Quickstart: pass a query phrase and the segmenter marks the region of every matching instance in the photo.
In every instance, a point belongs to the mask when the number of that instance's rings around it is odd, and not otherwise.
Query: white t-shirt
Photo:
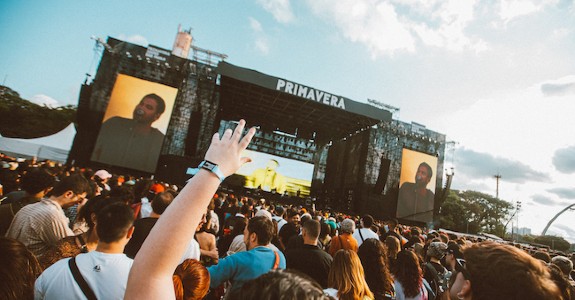
[[[82,276],[94,292],[98,299],[123,299],[127,283],[128,277],[133,261],[124,254],[109,254],[95,251],[84,254],[79,254],[76,258],[76,263]],[[69,258],[59,261],[45,270],[38,278],[35,283],[35,299],[87,299],[72,275],[68,264]]]
[[[227,252],[228,257],[229,256],[235,253],[239,252],[246,251],[246,246],[244,242],[244,236],[242,233],[241,235],[237,235],[232,241]]]
[[[147,197],[143,197],[141,201],[142,202],[140,212],[141,218],[146,218],[150,216],[153,210],[151,206],[151,204],[148,198]]]
[[[188,247],[185,252],[180,261],[180,265],[184,260],[189,259],[194,259],[200,261],[200,257],[201,255],[199,243],[194,239],[192,239],[189,244]]]
[[[355,231],[352,236],[357,240],[358,246],[359,248],[363,242],[365,240],[369,238],[374,238],[379,240],[379,236],[369,228],[362,228],[355,230]],[[360,235],[360,230],[361,232],[361,236]],[[361,237],[362,236],[363,236],[363,240]]]

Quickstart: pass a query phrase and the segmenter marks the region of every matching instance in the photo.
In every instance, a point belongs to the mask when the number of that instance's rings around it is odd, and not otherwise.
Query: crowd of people
[[[400,225],[396,219],[376,220],[370,215],[352,216],[336,212],[279,203],[218,190],[220,178],[203,168],[183,188],[149,179],[114,175],[105,170],[96,171],[62,166],[53,163],[17,160],[4,156],[0,178],[3,190],[0,196],[0,256],[4,262],[0,272],[0,299],[348,299],[575,299],[575,282],[573,278],[573,256],[473,238],[467,238],[414,226]],[[235,131],[228,130],[221,136],[215,135],[205,159],[216,165],[227,177],[249,160],[239,156],[254,134],[253,128],[243,135],[243,120]]]

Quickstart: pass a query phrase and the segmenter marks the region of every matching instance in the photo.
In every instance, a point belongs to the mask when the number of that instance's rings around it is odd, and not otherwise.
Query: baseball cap
[[[103,179],[108,179],[112,177],[112,176],[108,171],[104,170],[99,170],[93,175]]]

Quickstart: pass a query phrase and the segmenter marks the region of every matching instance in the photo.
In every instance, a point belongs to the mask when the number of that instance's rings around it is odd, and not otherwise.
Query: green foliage
[[[19,94],[7,87],[0,86],[0,125],[0,134],[5,137],[20,138],[34,138],[51,135],[63,129],[75,120],[76,112],[76,107],[71,105],[53,108],[45,106],[41,106],[24,99],[20,98]]]
[[[551,249],[553,249],[561,251],[568,251],[570,248],[570,243],[563,238],[562,237],[546,235],[544,236],[539,236],[534,239],[534,242],[541,244],[547,245],[551,247]]]
[[[503,200],[498,199],[489,195],[475,191],[465,191],[461,192],[452,190],[443,204],[440,211],[440,217],[441,227],[460,232],[466,232],[475,234],[482,232],[493,234],[500,236],[504,236],[504,224],[509,216],[513,208],[512,204]]]

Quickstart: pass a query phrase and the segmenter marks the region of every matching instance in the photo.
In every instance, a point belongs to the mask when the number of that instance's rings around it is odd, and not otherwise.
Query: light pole
[[[521,201],[516,201],[516,217],[517,233],[517,240],[519,240],[519,214],[521,207]]]

